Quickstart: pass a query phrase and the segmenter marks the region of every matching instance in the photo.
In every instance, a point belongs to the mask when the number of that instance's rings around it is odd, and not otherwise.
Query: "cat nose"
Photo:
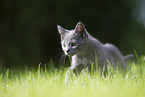
[[[70,51],[70,49],[66,50],[67,53],[71,52]]]

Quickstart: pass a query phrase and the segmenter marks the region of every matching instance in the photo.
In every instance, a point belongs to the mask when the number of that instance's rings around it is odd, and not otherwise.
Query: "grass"
[[[43,66],[39,64],[37,69],[32,68],[32,69],[25,68],[23,71],[10,69],[5,70],[5,72],[0,74],[0,97],[144,97],[145,93],[145,57],[141,57],[137,63],[132,62],[129,66],[130,70],[129,68],[126,73],[121,72],[110,69],[109,69],[108,73],[106,77],[102,76],[101,75],[100,73],[96,71],[95,73],[89,73],[88,71],[84,71],[81,75],[77,77],[74,75],[73,79],[69,84],[65,84],[65,74],[67,70],[65,69],[55,69],[52,62],[48,64],[47,65],[51,65],[52,67],[51,69],[49,68],[45,65]]]

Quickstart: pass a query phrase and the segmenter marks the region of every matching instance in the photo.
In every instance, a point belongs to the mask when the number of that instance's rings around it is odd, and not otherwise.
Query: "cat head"
[[[61,36],[61,42],[62,48],[65,54],[65,55],[72,56],[76,54],[82,54],[84,49],[86,45],[87,39],[88,41],[89,34],[86,29],[84,25],[80,22],[78,23],[77,24],[74,30],[69,30],[65,29],[58,25],[58,27],[57,25],[58,31]]]

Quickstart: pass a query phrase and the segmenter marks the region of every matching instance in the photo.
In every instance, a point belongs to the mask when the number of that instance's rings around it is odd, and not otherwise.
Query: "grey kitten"
[[[107,44],[103,44],[95,38],[90,35],[87,31],[84,25],[80,22],[78,22],[74,30],[67,30],[58,25],[57,27],[59,32],[61,36],[61,42],[62,48],[65,54],[65,55],[70,56],[72,60],[70,69],[74,71],[76,73],[80,73],[83,69],[87,68],[91,68],[90,63],[91,62],[95,65],[92,67],[96,68],[97,65],[95,64],[98,64],[98,67],[101,68],[105,67],[105,69],[108,63],[108,60],[115,69],[117,65],[119,69],[120,68],[125,69],[126,67],[126,65],[125,60],[130,58],[134,56],[132,54],[125,56],[123,56],[116,46],[113,45],[108,43]],[[66,81],[68,81],[68,78],[69,70],[66,75]],[[97,61],[96,59],[97,57]]]

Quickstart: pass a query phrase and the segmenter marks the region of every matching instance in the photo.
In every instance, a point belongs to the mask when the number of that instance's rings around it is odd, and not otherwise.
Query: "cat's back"
[[[88,42],[89,47],[93,47],[93,49],[97,49],[102,48],[102,46],[103,44],[98,40],[92,36],[90,34],[89,40],[89,44]]]
[[[116,54],[120,56],[122,56],[121,52],[119,50],[115,45],[108,43],[104,44],[103,46],[105,50],[106,55],[108,53],[110,54],[108,55],[112,55]]]
[[[126,68],[126,66],[123,56],[117,47],[112,44],[106,43],[108,44],[104,44],[103,46],[105,50],[105,55],[108,60],[109,58],[109,60],[115,69],[117,63],[118,64],[120,64],[118,65],[122,68]]]

